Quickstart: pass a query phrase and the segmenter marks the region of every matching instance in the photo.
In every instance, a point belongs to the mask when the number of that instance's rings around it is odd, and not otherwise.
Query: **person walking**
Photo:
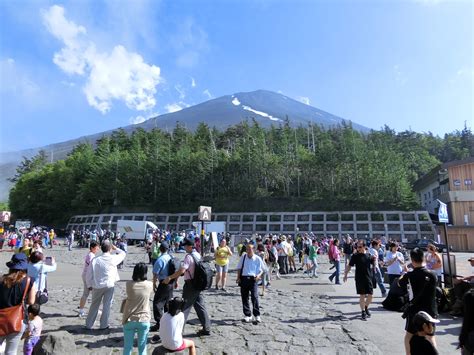
[[[396,278],[399,278],[403,271],[403,266],[405,263],[404,258],[402,253],[398,251],[398,246],[395,242],[391,242],[389,246],[389,251],[387,251],[384,261],[387,268],[387,272],[389,279],[389,285],[391,286],[393,282]]]
[[[124,344],[123,355],[130,355],[132,352],[133,344],[135,333],[137,334],[138,355],[147,355],[147,336],[149,332],[150,324],[150,312],[149,299],[153,289],[153,285],[147,278],[148,266],[144,263],[137,263],[134,268],[132,277],[132,281],[127,281],[126,286],[126,298],[124,301],[124,307],[122,320],[124,336]]]
[[[173,296],[174,282],[165,284],[163,281],[169,276],[170,263],[172,262],[172,258],[169,252],[169,244],[165,241],[160,244],[160,256],[153,265],[153,290],[155,291],[153,301],[153,315],[156,323],[150,329],[150,331],[158,331],[160,326],[160,320],[164,313],[166,304]]]
[[[116,247],[108,241],[104,241],[101,245],[101,249],[103,254],[92,259],[91,264],[88,270],[86,279],[88,288],[92,291],[92,301],[88,315],[86,319],[86,328],[92,329],[97,316],[100,304],[103,303],[102,314],[100,320],[100,329],[106,329],[110,327],[108,323],[115,283],[120,280],[117,267],[125,258],[126,253]]]
[[[199,336],[207,336],[211,334],[210,327],[210,319],[206,309],[204,297],[201,290],[196,289],[193,284],[193,280],[197,261],[201,260],[201,256],[194,248],[194,240],[187,238],[182,243],[186,251],[186,255],[180,268],[176,272],[169,276],[163,281],[165,284],[169,284],[173,280],[178,278],[184,274],[183,299],[185,300],[185,304],[183,307],[183,311],[186,323],[192,306],[194,308],[203,328],[197,332]]]
[[[345,258],[345,263],[344,268],[347,268],[348,265],[351,257],[353,253],[354,249],[352,240],[349,234],[347,234],[345,238],[343,246],[343,250]]]
[[[27,259],[26,255],[22,253],[12,255],[11,261],[5,263],[9,269],[9,273],[2,276],[0,282],[0,311],[6,308],[17,306],[23,303],[30,305],[35,304],[36,288],[31,278],[27,276]],[[0,336],[0,348],[6,340],[5,355],[16,355],[21,338],[27,327],[27,320],[23,313],[23,321],[20,331],[6,334]],[[12,319],[0,318],[5,322]]]
[[[314,239],[310,247],[309,252],[309,260],[312,266],[308,273],[310,274],[309,277],[317,278],[318,277],[317,272],[318,264],[317,260],[317,256],[319,248],[316,239]]]
[[[412,321],[418,312],[423,311],[427,313],[433,318],[437,318],[438,315],[436,299],[436,290],[437,278],[435,274],[424,267],[424,254],[421,249],[416,248],[410,251],[411,262],[413,266],[413,270],[400,277],[398,281],[398,286],[405,288],[409,288],[410,301],[409,306],[405,314],[406,318],[405,331],[406,331],[404,341],[406,354],[410,355],[410,340],[417,331],[416,325]],[[436,344],[434,334],[429,336],[432,343]]]
[[[71,230],[68,235],[67,240],[68,251],[71,251],[73,246],[75,234],[75,231],[73,230]]]
[[[87,285],[86,279],[87,273],[90,267],[92,260],[98,252],[100,248],[99,244],[95,241],[91,241],[89,251],[87,255],[85,256],[83,270],[81,275],[83,282],[83,293],[80,300],[79,309],[79,317],[84,317],[85,313],[84,308],[88,297],[90,293],[89,287]]]
[[[374,274],[376,282],[380,289],[382,294],[382,297],[386,298],[386,290],[385,286],[383,282],[382,273],[380,267],[379,253],[380,245],[380,241],[378,240],[372,240],[371,242],[371,246],[368,250],[370,254],[374,257],[376,261],[375,262]]]
[[[339,285],[341,284],[339,278],[340,273],[340,269],[341,253],[339,249],[339,240],[335,239],[332,244],[330,248],[332,248],[333,264],[335,266],[335,270],[331,276],[329,276],[329,280],[332,282],[335,277],[335,284]]]
[[[254,244],[247,244],[245,254],[241,256],[237,266],[238,273],[237,274],[237,283],[240,287],[244,317],[243,321],[249,323],[252,321],[252,314],[253,314],[255,322],[260,323],[261,321],[258,296],[258,283],[264,271],[263,261],[259,256],[254,253]],[[252,313],[249,306],[249,292],[251,297],[252,307]]]
[[[361,319],[364,321],[371,317],[369,307],[372,301],[373,290],[373,286],[372,282],[373,278],[373,269],[375,265],[375,258],[367,252],[364,239],[357,242],[357,253],[353,254],[345,271],[343,282],[347,282],[347,276],[350,271],[352,266],[356,266],[355,277],[356,291],[359,296],[359,303],[361,311]]]
[[[231,249],[227,246],[227,242],[225,238],[222,238],[219,245],[216,249],[215,254],[216,278],[216,290],[220,289],[219,288],[219,283],[221,280],[221,289],[226,292],[226,282],[228,270],[229,258],[233,255]]]

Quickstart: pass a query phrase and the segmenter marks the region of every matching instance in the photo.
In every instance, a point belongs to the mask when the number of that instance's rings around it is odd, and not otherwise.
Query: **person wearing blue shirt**
[[[165,311],[165,307],[168,301],[173,298],[173,290],[175,286],[173,282],[166,284],[162,281],[169,276],[169,267],[172,257],[169,253],[169,244],[164,240],[159,247],[161,254],[159,258],[156,261],[153,267],[153,288],[155,292],[153,302],[153,314],[156,324],[150,328],[150,331],[158,331],[159,329],[160,320]]]
[[[240,286],[241,290],[241,295],[243,307],[243,312],[245,316],[243,320],[244,322],[249,323],[253,320],[251,316],[253,312],[255,322],[260,323],[261,321],[258,297],[258,282],[263,274],[264,268],[263,261],[259,256],[254,253],[254,244],[248,243],[246,247],[246,253],[243,254],[240,259],[237,267],[238,271],[237,276],[237,282]],[[251,312],[249,304],[249,293],[250,293],[253,310]]]

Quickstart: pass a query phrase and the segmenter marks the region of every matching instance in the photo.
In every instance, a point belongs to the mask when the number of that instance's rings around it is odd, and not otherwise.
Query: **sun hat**
[[[28,268],[28,264],[27,257],[24,253],[17,253],[12,256],[11,261],[7,262],[6,264],[9,269],[14,270],[25,270]]]

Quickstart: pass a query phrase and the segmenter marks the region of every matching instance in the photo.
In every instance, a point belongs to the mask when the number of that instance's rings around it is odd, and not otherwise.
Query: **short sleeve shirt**
[[[410,351],[412,355],[435,355],[439,354],[435,347],[434,347],[432,343],[423,336],[419,336],[415,334],[411,339],[410,342]]]
[[[39,337],[41,334],[42,329],[43,325],[43,320],[39,317],[38,316],[31,320],[29,320],[28,327],[30,333],[30,337]]]
[[[8,289],[1,281],[0,286],[0,309],[6,308],[18,305],[21,303],[22,297],[26,286],[27,278],[26,276],[21,282],[15,285]],[[28,293],[31,289],[31,288],[34,283],[34,279],[30,277],[30,282],[29,289],[26,294],[25,299],[28,297]]]
[[[184,274],[184,280],[191,280],[194,276],[195,267],[195,263],[192,255],[188,253],[185,257],[182,263],[182,267],[186,270]],[[195,251],[191,252],[197,260],[200,260],[200,254]]]
[[[355,277],[356,282],[367,280],[371,280],[373,275],[372,267],[374,258],[368,253],[356,253],[352,255],[349,264],[351,266],[356,266]]]
[[[217,265],[224,266],[228,264],[229,262],[229,258],[230,254],[229,249],[226,245],[226,247],[218,247],[216,251],[216,261],[215,261]]]

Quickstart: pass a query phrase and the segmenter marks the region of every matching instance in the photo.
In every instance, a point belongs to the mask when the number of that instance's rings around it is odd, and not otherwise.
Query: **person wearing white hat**
[[[410,349],[411,355],[434,355],[438,353],[434,339],[435,325],[440,322],[439,320],[434,318],[426,312],[420,311],[414,316],[413,321],[414,326],[417,331],[410,340]]]

